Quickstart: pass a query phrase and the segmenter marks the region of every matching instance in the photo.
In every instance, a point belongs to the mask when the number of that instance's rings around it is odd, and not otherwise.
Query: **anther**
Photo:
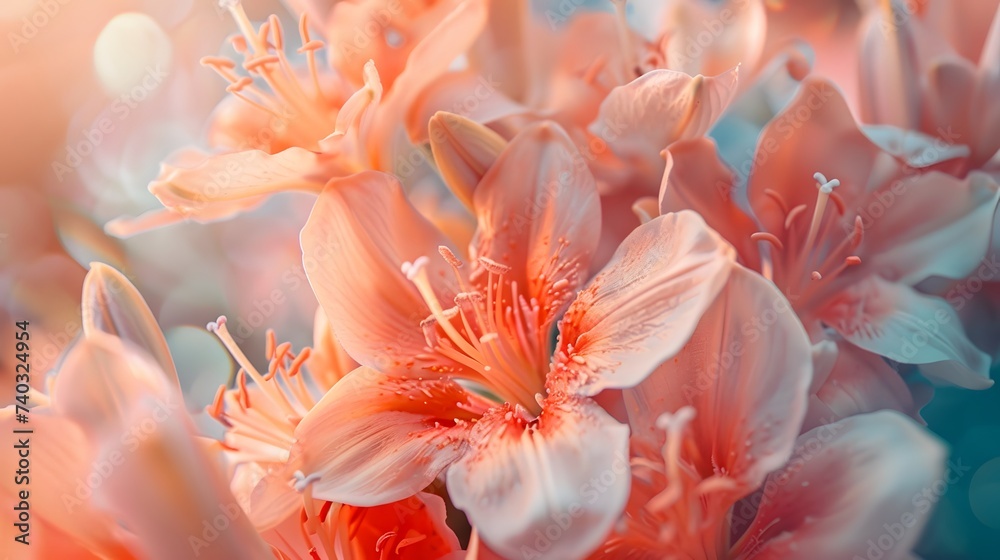
[[[774,246],[776,249],[781,250],[784,248],[782,243],[777,236],[768,232],[757,232],[750,235],[752,241],[762,241],[767,242]]]
[[[479,257],[479,262],[485,269],[494,274],[501,275],[507,274],[512,270],[510,266],[505,265],[495,261],[487,257]]]
[[[452,252],[450,248],[442,245],[438,247],[438,251],[448,264],[457,269],[463,267],[463,262]]]

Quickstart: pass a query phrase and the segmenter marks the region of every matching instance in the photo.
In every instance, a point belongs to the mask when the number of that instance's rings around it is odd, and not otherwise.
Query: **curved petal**
[[[782,471],[772,474],[765,484],[756,518],[732,551],[732,557],[741,560],[776,560],[804,556],[816,560],[840,560],[857,556],[871,558],[869,551],[874,546],[883,560],[905,559],[917,541],[935,500],[928,499],[928,492],[938,492],[938,485],[945,489],[950,479],[942,476],[946,452],[942,444],[907,418],[895,412],[885,411],[853,417],[813,430],[799,437],[795,454]]]
[[[507,84],[496,80],[492,74],[477,74],[467,71],[449,72],[425,88],[414,100],[405,117],[405,123],[410,140],[414,144],[425,142],[429,139],[433,142],[433,130],[428,130],[427,124],[436,113],[445,112],[455,114],[484,126],[512,116],[532,114],[529,109],[505,96],[498,88]]]
[[[68,352],[60,366],[51,391],[53,409],[59,414],[77,422],[90,438],[99,440],[109,433],[115,438],[119,435],[115,430],[126,424],[135,402],[145,399],[157,399],[161,408],[171,412],[183,409],[183,402],[174,385],[151,357],[127,341],[100,331],[92,331]]]
[[[412,56],[418,56],[417,49],[429,38],[433,38],[440,32],[435,28],[454,9],[456,1],[403,2],[388,0],[364,0],[348,2],[327,2],[328,17],[324,26],[325,38],[330,44],[329,54],[332,66],[354,83],[361,83],[363,79],[363,64],[372,59],[382,75],[386,88],[390,88],[400,76]],[[441,60],[446,64],[449,60]]]
[[[479,421],[472,433],[469,453],[449,468],[447,481],[449,493],[455,506],[465,511],[482,539],[491,549],[508,558],[522,558],[527,550],[548,558],[577,558],[585,555],[602,542],[623,510],[629,492],[628,428],[620,424],[589,399],[555,395],[547,398],[540,416],[533,423],[522,415],[523,410],[507,406],[495,409]]]
[[[407,122],[406,116],[420,95],[447,71],[456,58],[466,52],[480,34],[487,22],[488,10],[485,0],[465,0],[457,4],[442,2],[442,7],[452,7],[451,11],[441,19],[411,51],[405,62],[405,66],[391,86],[391,90],[377,118],[373,140],[382,143],[374,151],[379,154],[391,154],[396,130],[401,122]],[[387,168],[391,162],[381,162],[381,168]]]
[[[122,273],[103,263],[93,262],[84,280],[82,302],[82,327],[85,335],[98,331],[110,334],[132,343],[149,353],[157,362],[170,381],[180,391],[176,369],[164,336],[150,309],[134,285]]]
[[[473,209],[473,195],[478,184],[506,147],[507,141],[491,130],[462,115],[440,111],[430,118],[427,128],[431,147],[435,163],[445,183],[462,203]]]
[[[714,141],[707,138],[696,138],[674,143],[665,152],[666,164],[659,196],[660,213],[664,214],[687,209],[700,213],[708,225],[735,247],[742,263],[752,269],[760,271],[760,255],[756,243],[750,236],[759,230],[754,222],[734,200],[736,179],[732,171],[722,163],[717,154]]]
[[[441,301],[451,301],[458,292],[451,267],[437,255],[437,247],[449,245],[445,237],[413,208],[396,179],[380,172],[364,172],[347,178],[331,181],[319,197],[300,236],[306,274],[320,304],[326,313],[336,337],[351,356],[361,364],[385,371],[408,371],[422,366],[414,364],[414,356],[423,353],[426,344],[419,324],[431,313],[417,289],[401,271],[401,265],[428,256],[428,274]]]
[[[313,325],[313,342],[312,351],[306,363],[308,369],[320,390],[324,393],[338,381],[352,371],[359,365],[349,356],[334,335],[328,318],[323,308],[317,308]]]
[[[878,271],[885,278],[913,285],[932,276],[962,278],[971,274],[987,254],[993,223],[993,214],[1000,200],[1000,189],[990,176],[975,172],[961,180],[938,172],[929,172],[895,182],[871,194],[858,209],[865,227],[865,235],[861,249],[865,266]]]
[[[601,216],[599,198],[594,180],[583,158],[563,130],[554,123],[544,122],[526,128],[512,140],[483,178],[474,195],[474,207],[479,224],[473,241],[474,257],[486,257],[512,268],[506,278],[517,284],[526,296],[537,301],[540,308],[539,327],[543,333],[586,280],[590,262],[599,241]]]
[[[375,506],[406,498],[425,488],[449,465],[465,453],[468,434],[474,421],[487,409],[488,403],[451,380],[393,377],[361,366],[336,384],[296,427],[292,461],[299,461],[306,481],[312,483],[312,495],[317,498],[359,506]]]
[[[924,295],[902,284],[888,282],[878,277],[872,277],[855,284],[836,296],[819,314],[820,319],[835,329],[848,341],[864,349],[898,362],[922,365],[921,371],[932,380],[974,389],[984,389],[993,385],[989,377],[990,357],[979,350],[967,339],[957,313],[942,299]]]
[[[770,14],[761,0],[706,2],[695,0],[683,0],[668,3],[663,24],[664,36],[668,38],[665,47],[666,62],[668,67],[691,72],[719,73],[735,65],[743,65],[752,72],[756,67],[764,50]]]
[[[30,509],[33,533],[45,533],[37,527],[43,523],[53,525],[60,534],[58,540],[70,541],[98,557],[131,558],[126,533],[119,528],[114,518],[92,501],[93,491],[86,481],[91,477],[105,478],[93,461],[97,452],[87,439],[85,433],[70,419],[49,413],[42,406],[31,410],[30,428],[35,432],[29,436],[31,478],[47,482],[30,487]],[[16,408],[12,405],[0,409],[0,426],[9,437],[5,445],[16,446],[20,437],[15,431],[26,427],[15,422]],[[12,508],[20,502],[18,495],[25,487],[15,483],[15,475],[0,480],[0,502]],[[18,453],[7,453],[0,461],[0,465],[12,473],[18,470]],[[46,539],[56,539],[56,535],[46,535],[42,538],[31,535],[31,545],[45,545]],[[44,557],[44,552],[39,551],[38,559]]]
[[[689,339],[702,315],[725,284],[735,259],[735,251],[694,212],[683,211],[656,218],[638,227],[622,244],[609,263],[576,298],[560,323],[560,337],[547,383],[550,388],[593,395],[606,388],[628,388],[640,382],[666,359],[676,354]]]
[[[150,184],[149,189],[164,206],[187,217],[201,221],[219,220],[254,207],[263,201],[263,197],[279,192],[298,190],[318,193],[329,176],[347,172],[337,173],[331,157],[293,146],[273,155],[259,149],[213,155],[204,155],[193,165],[190,156],[182,163],[183,167],[164,164],[158,178]]]
[[[600,134],[609,130],[615,133],[608,141],[609,146],[619,157],[639,156],[647,160],[658,160],[659,152],[675,141],[703,136],[723,113],[736,93],[738,68],[713,77],[693,76],[678,71],[661,69],[651,71],[627,84],[613,89],[601,105],[597,118],[590,127],[591,133]]]
[[[957,160],[968,157],[971,153],[968,146],[947,141],[943,139],[930,136],[917,131],[902,129],[889,125],[866,125],[861,128],[865,135],[881,149],[905,161],[910,166],[916,168],[953,164]]]
[[[268,559],[267,549],[227,488],[218,464],[211,461],[194,437],[180,397],[172,391],[155,361],[117,338],[98,331],[80,341],[63,362],[53,390],[53,408],[79,424],[97,453],[97,459],[113,466],[113,476],[105,476],[94,497],[141,541],[151,558],[165,559],[191,556],[192,547],[199,557]],[[219,515],[227,516],[230,529],[218,532],[215,538],[205,538],[203,522]]]
[[[861,115],[866,122],[894,125],[901,128],[915,130],[920,128],[920,96],[919,65],[916,43],[917,31],[904,3],[893,1],[872,10],[863,26],[861,57],[860,103]]]
[[[836,361],[826,380],[810,398],[809,412],[803,426],[804,431],[854,415],[885,410],[894,410],[916,419],[918,412],[918,407],[909,388],[903,378],[879,356],[850,344],[841,344],[837,349]]]
[[[735,501],[759,486],[768,473],[782,466],[791,453],[805,413],[812,371],[812,356],[809,338],[787,300],[773,284],[756,273],[738,266],[733,269],[726,286],[704,315],[690,340],[674,359],[668,360],[639,385],[624,392],[633,433],[662,444],[662,431],[657,429],[657,420],[664,413],[676,413],[683,407],[692,406],[696,414],[688,425],[690,445],[685,447],[685,459],[707,478],[709,474],[735,482],[730,498]]]

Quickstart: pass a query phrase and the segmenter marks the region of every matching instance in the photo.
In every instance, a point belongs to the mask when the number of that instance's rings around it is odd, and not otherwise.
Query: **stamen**
[[[802,213],[806,211],[807,207],[804,203],[795,207],[787,214],[785,219],[784,226],[786,231],[790,229],[792,224],[797,217]]]
[[[780,193],[774,190],[770,189],[765,189],[764,191],[765,195],[772,199],[781,209],[783,214],[787,215],[789,210],[787,204]]]
[[[208,324],[206,328],[217,336],[243,370],[245,370],[267,397],[277,406],[283,409],[290,415],[296,415],[297,413],[282,393],[268,383],[249,360],[232,337],[225,325],[227,321],[226,316],[220,316],[216,321]]]
[[[501,276],[507,274],[512,270],[511,267],[497,262],[487,257],[479,257],[479,262],[488,272]]]
[[[751,239],[755,241],[760,241],[767,242],[774,246],[777,250],[783,250],[784,246],[778,237],[768,232],[757,232],[750,235]]]
[[[806,251],[811,250],[818,234],[827,203],[834,188],[840,185],[839,180],[835,179],[828,181],[824,175],[817,172],[814,176],[818,183],[818,196],[806,242],[804,246]]]
[[[676,503],[683,493],[683,485],[681,481],[680,464],[680,454],[683,441],[683,433],[687,425],[695,417],[695,408],[686,405],[674,413],[664,413],[656,421],[657,428],[665,431],[667,437],[663,449],[663,456],[668,482],[667,487],[648,502],[646,508],[652,512],[662,511]]]
[[[463,267],[463,263],[451,250],[451,249],[445,246],[439,246],[438,251],[448,264],[457,269]]]
[[[856,216],[852,234],[851,247],[852,251],[857,249],[863,241],[864,233],[864,225],[861,216]]]
[[[273,329],[267,329],[265,337],[266,341],[265,358],[270,361],[274,356],[276,344],[276,337],[275,333]]]

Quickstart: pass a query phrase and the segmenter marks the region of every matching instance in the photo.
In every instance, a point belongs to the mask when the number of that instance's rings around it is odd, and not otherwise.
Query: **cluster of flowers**
[[[782,559],[909,558],[932,508],[918,496],[944,476],[945,447],[921,425],[919,411],[939,384],[987,389],[993,349],[965,334],[984,327],[965,311],[996,271],[992,231],[1000,190],[1000,13],[971,32],[943,1],[871,3],[843,36],[825,45],[775,41],[764,11],[794,8],[755,0],[669,2],[641,34],[628,19],[661,3],[613,0],[601,11],[567,1],[539,6],[504,0],[298,1],[300,44],[291,48],[276,16],[256,26],[237,1],[222,2],[240,28],[232,44],[244,61],[208,56],[202,61],[228,81],[230,94],[209,123],[210,151],[180,151],[150,187],[164,208],[108,224],[108,231],[123,236],[185,220],[238,219],[281,191],[315,192],[316,202],[300,237],[306,275],[318,301],[313,347],[296,351],[267,332],[266,371],[245,355],[221,318],[209,325],[241,367],[231,384],[221,387],[208,412],[226,431],[221,441],[199,437],[184,410],[174,362],[152,313],[127,278],[109,266],[94,264],[84,284],[84,336],[64,355],[46,392],[33,391],[38,437],[59,437],[33,459],[59,500],[35,504],[36,516],[61,537],[43,546],[73,558],[627,558]],[[821,47],[848,52],[837,68],[859,92],[851,95],[813,70]],[[417,180],[446,185],[453,208],[416,208],[409,193]],[[803,29],[817,22],[788,17]]]

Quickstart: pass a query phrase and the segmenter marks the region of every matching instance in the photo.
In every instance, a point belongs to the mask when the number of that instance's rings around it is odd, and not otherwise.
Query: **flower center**
[[[299,30],[303,45],[296,52],[306,55],[309,71],[308,77],[300,77],[285,54],[282,27],[277,17],[272,15],[256,31],[238,0],[221,0],[220,5],[228,9],[239,27],[241,35],[232,39],[233,47],[244,56],[243,67],[251,76],[241,76],[234,72],[236,63],[228,58],[218,57],[203,57],[202,64],[211,68],[229,82],[228,92],[277,119],[276,123],[296,139],[295,144],[308,149],[318,150],[319,141],[335,130],[335,124],[331,101],[325,97],[320,85],[315,52],[323,47],[323,42],[311,39],[305,14],[300,19]],[[259,78],[268,88],[258,88],[254,78]]]
[[[861,264],[861,259],[854,253],[863,240],[864,230],[860,216],[855,217],[852,231],[837,243],[826,243],[821,240],[832,235],[831,229],[836,229],[836,223],[844,223],[834,219],[827,219],[827,209],[831,201],[840,215],[845,214],[845,203],[833,190],[841,184],[837,179],[828,180],[822,173],[815,173],[814,178],[817,182],[817,196],[803,244],[793,243],[797,233],[801,236],[801,217],[808,209],[804,203],[790,209],[779,193],[769,190],[764,191],[779,207],[785,217],[781,236],[768,232],[758,232],[751,235],[751,240],[768,242],[774,251],[785,252],[780,259],[773,258],[765,262],[764,274],[775,281],[796,308],[803,309],[814,296],[848,268]],[[773,262],[781,260],[783,270],[773,271]]]
[[[439,252],[455,273],[462,291],[455,296],[453,306],[444,308],[433,289],[426,267],[428,260],[425,256],[403,265],[402,270],[418,290],[432,314],[421,323],[428,351],[447,358],[463,366],[470,380],[481,384],[506,402],[517,403],[536,414],[541,410],[538,400],[543,392],[546,357],[537,328],[541,307],[535,299],[529,300],[519,293],[517,283],[505,279],[511,268],[481,256],[478,261],[487,276],[485,291],[475,289],[460,271],[463,264],[447,247],[440,247]]]
[[[268,373],[262,375],[252,364],[237,344],[226,327],[226,319],[223,315],[215,322],[209,324],[208,329],[216,335],[241,367],[235,377],[236,389],[228,389],[234,380],[220,387],[213,404],[207,407],[208,414],[226,427],[226,443],[241,454],[245,460],[266,463],[283,463],[288,460],[292,446],[295,442],[294,431],[299,422],[318,400],[312,393],[313,388],[321,392],[328,388],[317,386],[311,388],[302,372],[302,366],[312,353],[308,347],[296,354],[292,352],[290,343],[275,344],[274,332],[268,330],[266,357],[269,361]],[[258,390],[252,394],[247,382],[248,376],[253,380]]]

